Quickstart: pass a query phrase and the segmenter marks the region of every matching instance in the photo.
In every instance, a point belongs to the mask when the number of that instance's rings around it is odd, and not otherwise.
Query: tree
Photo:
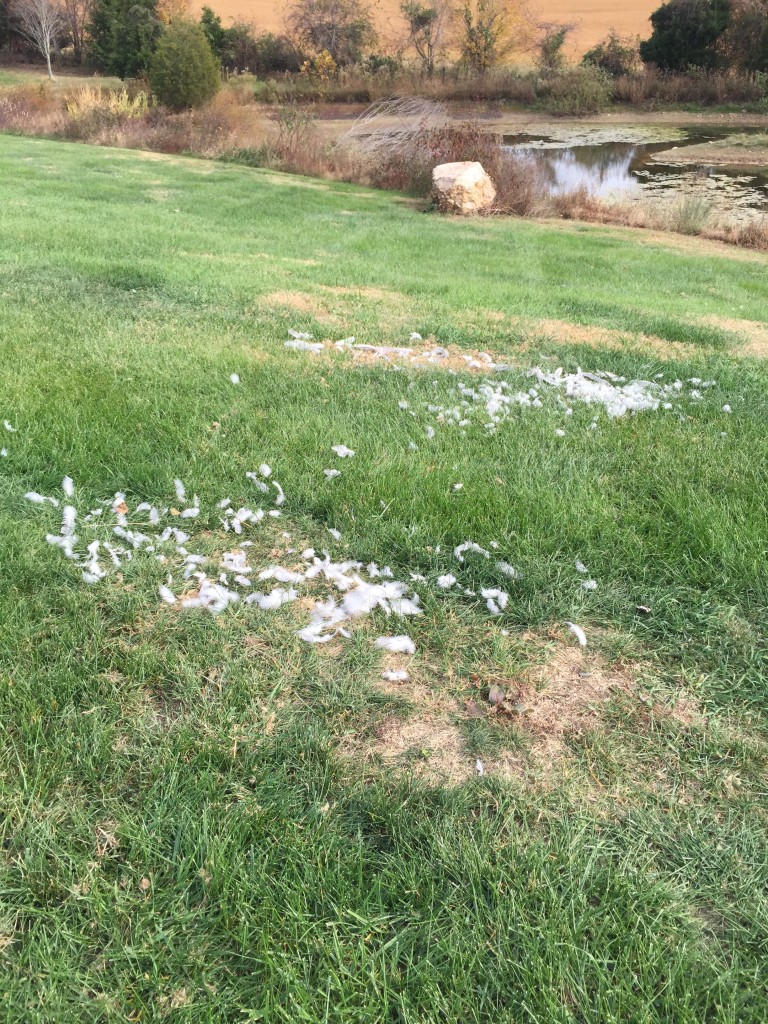
[[[768,0],[735,0],[730,23],[721,40],[728,62],[747,72],[768,72]]]
[[[364,3],[357,0],[295,0],[288,14],[288,25],[300,43],[316,54],[324,51],[330,54],[337,65],[355,64],[361,60],[364,50],[372,46],[377,38],[370,9]]]
[[[430,3],[422,3],[417,0],[407,0],[399,7],[406,22],[408,45],[414,49],[421,62],[423,72],[430,77],[434,74],[436,59],[442,50],[452,17],[452,10],[446,0],[434,0]]]
[[[551,23],[542,23],[538,25],[539,34],[536,44],[536,60],[538,68],[545,73],[555,73],[562,70],[566,62],[564,47],[568,36],[575,28],[574,24]]]
[[[156,0],[156,10],[157,16],[161,23],[167,26],[174,20],[189,20],[191,8],[191,0]]]
[[[506,0],[463,0],[463,5],[460,9],[460,23],[459,42],[461,59],[467,68],[478,74],[485,74],[515,47],[514,32],[523,30],[520,8]]]
[[[622,39],[618,34],[615,29],[611,29],[608,36],[583,55],[582,64],[586,65],[590,64],[603,70],[615,78],[633,73],[637,70],[639,61],[638,48],[638,41],[634,39]]]
[[[205,35],[211,49],[215,56],[221,61],[223,60],[224,45],[226,37],[226,31],[223,27],[221,17],[214,12],[209,6],[203,6],[199,23],[201,28]]]
[[[150,82],[153,92],[163,104],[176,111],[202,105],[215,95],[221,84],[219,68],[204,32],[199,25],[190,22],[176,21],[165,29],[159,39],[150,67]]]
[[[731,0],[670,0],[654,12],[650,18],[653,29],[652,37],[640,43],[640,55],[643,62],[653,64],[663,70],[672,71],[682,71],[690,67],[713,68],[719,61],[718,44],[729,24],[731,13]]]
[[[89,57],[99,69],[122,79],[137,76],[147,71],[158,39],[163,27],[157,15],[156,0],[92,0],[93,6],[87,32],[90,38]]]
[[[66,24],[66,16],[64,10],[56,0],[13,0],[11,7],[11,14],[18,32],[34,45],[45,59],[49,78],[53,79],[51,56],[65,30]]]
[[[74,60],[78,65],[82,63],[85,50],[86,29],[91,13],[91,0],[62,0],[62,5],[65,13],[66,23],[66,30],[72,43]]]

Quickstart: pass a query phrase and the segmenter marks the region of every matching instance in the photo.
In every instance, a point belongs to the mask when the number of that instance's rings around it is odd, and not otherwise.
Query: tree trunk
[[[50,55],[50,51],[46,51],[46,59],[48,76],[50,80],[53,80],[54,78],[52,71]]]

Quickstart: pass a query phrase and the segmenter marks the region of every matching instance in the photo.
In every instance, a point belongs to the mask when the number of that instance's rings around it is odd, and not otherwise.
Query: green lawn
[[[66,89],[73,89],[87,85],[115,88],[121,87],[122,83],[118,78],[94,74],[88,75],[80,75],[54,68],[54,79],[51,84],[44,66],[0,68],[0,89],[28,85],[50,85],[57,90]]]
[[[764,1022],[768,1016],[768,860],[766,856],[766,514],[768,373],[763,362],[736,354],[743,339],[711,318],[768,324],[768,259],[614,230],[508,221],[439,219],[387,194],[200,161],[1,137],[0,418],[16,428],[0,437],[0,729],[2,733],[0,893],[1,1019],[13,1022],[345,1022],[557,1024]],[[293,565],[306,546],[385,567],[418,591],[425,614],[405,620],[373,612],[328,646],[307,644],[295,634],[310,618],[307,598],[269,612],[239,601],[218,615],[162,604],[157,592],[171,570],[175,595],[195,585],[142,550],[90,586],[45,534],[59,535],[62,510],[24,500],[27,490],[66,501],[60,481],[72,476],[80,542],[112,540],[109,503],[92,527],[81,519],[101,501],[124,493],[130,529],[149,530],[137,504],[175,505],[174,478],[200,497],[199,518],[162,520],[191,534],[187,549],[218,558],[242,540],[222,531],[220,498],[258,508],[263,497],[245,474],[266,461],[287,494],[281,517],[245,527],[252,566]],[[412,331],[516,366],[491,375],[515,392],[537,387],[543,407],[518,407],[492,432],[474,402],[466,427],[444,425],[434,407],[453,407],[483,376],[286,350],[289,329],[327,339],[402,346]],[[569,399],[525,375],[534,365],[684,383],[669,408],[610,419],[600,407]],[[535,719],[538,693],[567,661],[569,694],[608,674],[617,683],[594,708],[564,718],[557,736]],[[415,656],[391,658],[371,641],[404,632],[415,640]],[[485,714],[487,687],[499,683],[519,700],[509,714]],[[478,593],[484,587],[505,589],[510,603],[496,618]],[[408,667],[410,683],[382,688],[383,667]],[[589,344],[589,327],[624,332],[612,345]],[[455,559],[452,548],[469,540],[494,553]],[[449,572],[478,597],[436,585]],[[581,655],[567,621],[583,626],[589,643]],[[540,319],[579,325],[559,336]],[[692,398],[690,378],[717,382]],[[577,558],[599,586],[584,591]],[[451,775],[444,738],[459,742]],[[302,594],[325,598],[332,590],[311,583]],[[337,443],[355,449],[354,459],[334,456]]]

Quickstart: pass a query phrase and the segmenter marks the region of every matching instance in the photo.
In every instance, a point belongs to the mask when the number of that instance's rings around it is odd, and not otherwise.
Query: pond
[[[598,197],[626,201],[646,201],[650,199],[670,203],[679,201],[684,195],[700,195],[710,202],[715,213],[739,220],[748,220],[768,213],[768,147],[764,167],[708,164],[702,147],[723,141],[733,133],[733,128],[714,126],[673,129],[666,127],[654,130],[646,126],[597,127],[545,125],[540,132],[529,128],[526,133],[504,134],[504,143],[512,150],[529,156],[536,161],[554,194],[585,188]],[[739,135],[762,134],[766,129],[742,129]],[[686,160],[686,148],[693,149],[690,161]]]

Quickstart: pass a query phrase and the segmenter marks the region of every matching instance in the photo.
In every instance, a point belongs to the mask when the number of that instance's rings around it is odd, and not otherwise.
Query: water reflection
[[[615,143],[608,145],[576,146],[565,149],[534,150],[527,147],[521,147],[523,152],[535,159],[554,195],[583,188],[602,197],[638,188],[638,179],[630,172],[638,151],[637,145]]]
[[[569,145],[558,139],[531,135],[505,136],[504,141],[514,151],[535,161],[552,193],[556,195],[584,188],[597,197],[639,200],[644,198],[672,199],[683,194],[700,194],[725,211],[765,211],[768,207],[768,176],[745,168],[681,166],[656,163],[650,158],[658,153],[710,141],[725,134],[714,130],[710,133],[692,132],[672,148],[668,141],[646,143],[615,141],[589,145]]]

